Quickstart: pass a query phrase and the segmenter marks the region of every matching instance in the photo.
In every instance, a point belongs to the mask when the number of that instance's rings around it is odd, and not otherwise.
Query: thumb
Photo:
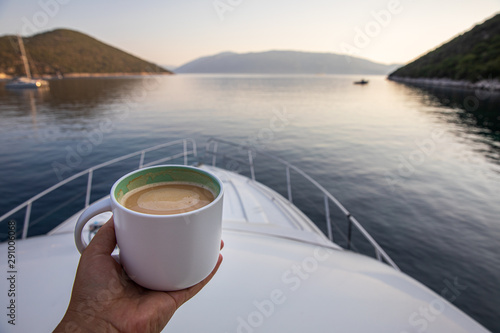
[[[90,254],[95,255],[101,254],[110,255],[113,251],[116,245],[116,237],[115,233],[113,217],[111,217],[99,230],[93,238],[88,246],[84,251]]]

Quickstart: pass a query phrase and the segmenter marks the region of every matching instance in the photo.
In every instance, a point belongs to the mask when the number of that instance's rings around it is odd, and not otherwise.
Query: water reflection
[[[37,120],[37,110],[35,98],[34,93],[34,91],[29,91],[27,92],[30,105],[30,111],[33,128],[33,130],[37,132],[38,131]]]
[[[74,111],[90,110],[104,104],[111,104],[117,101],[123,102],[124,100],[133,98],[144,83],[147,78],[136,77],[132,78],[97,78],[75,79],[67,79],[51,81],[51,95],[49,100],[47,101],[51,109],[64,109]]]
[[[48,95],[49,91],[47,88],[33,89],[14,89],[8,90],[3,87],[0,87],[0,98],[2,99],[2,103],[0,103],[0,116],[23,116],[36,114],[36,100],[43,101]]]
[[[396,83],[399,85],[403,85],[413,93],[418,95],[421,103],[431,108],[425,110],[441,121],[455,125],[453,133],[459,137],[464,139],[471,143],[475,151],[479,152],[491,162],[496,164],[500,164],[500,115],[498,112],[498,105],[500,105],[500,92],[485,90],[473,90],[438,87],[434,87]]]
[[[58,119],[92,118],[102,112],[104,107],[118,103],[128,103],[133,102],[138,99],[154,86],[155,78],[132,77],[128,78],[100,78],[68,79],[56,80],[50,81],[50,89],[26,90],[6,90],[0,86],[0,98],[4,101],[0,107],[0,117],[17,116],[25,116],[33,107],[25,105],[28,101],[31,106],[33,98],[39,105],[43,104],[48,109],[50,109],[51,115]]]
[[[0,125],[1,130],[0,138],[5,142],[18,142],[28,138],[37,145],[42,144],[50,144],[57,141],[66,142],[70,140],[82,140],[92,131],[100,128],[104,122],[108,124],[132,107],[142,101],[147,94],[157,86],[159,79],[152,77],[129,77],[127,78],[93,78],[52,80],[49,89],[6,90],[0,82],[0,117],[2,121]]]

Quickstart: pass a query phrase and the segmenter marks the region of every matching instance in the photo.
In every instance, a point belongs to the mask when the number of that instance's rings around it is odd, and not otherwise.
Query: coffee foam
[[[196,205],[200,202],[200,195],[193,191],[182,189],[163,187],[141,194],[138,198],[137,201],[138,206],[144,209],[159,211],[185,209],[189,208]]]
[[[176,214],[185,212],[195,210],[207,205],[214,200],[215,196],[211,191],[201,185],[183,182],[160,182],[139,187],[126,193],[119,202],[124,206],[135,211],[148,214],[156,214],[163,215]]]

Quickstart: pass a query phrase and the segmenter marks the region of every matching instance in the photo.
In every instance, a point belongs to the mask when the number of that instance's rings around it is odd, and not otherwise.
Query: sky
[[[434,48],[500,12],[500,0],[352,0],[348,1],[332,0],[140,0],[0,0],[0,35],[15,34],[26,36],[58,28],[66,28],[76,30],[144,59],[161,65],[178,66],[200,57],[227,51],[242,53],[272,50],[291,50],[311,52],[323,52],[347,54],[386,64],[396,63],[405,64]]]

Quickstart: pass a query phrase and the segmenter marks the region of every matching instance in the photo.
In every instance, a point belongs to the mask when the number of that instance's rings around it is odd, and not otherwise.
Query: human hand
[[[194,286],[181,290],[171,292],[155,291],[144,288],[138,285],[128,277],[121,265],[114,260],[111,255],[116,245],[116,241],[113,218],[103,225],[82,254],[75,279],[70,303],[66,313],[59,325],[55,328],[54,333],[71,332],[159,332],[164,328],[175,312],[180,306],[195,295],[213,278],[223,259],[221,253],[215,267],[208,277]],[[221,241],[221,248],[225,245]]]

